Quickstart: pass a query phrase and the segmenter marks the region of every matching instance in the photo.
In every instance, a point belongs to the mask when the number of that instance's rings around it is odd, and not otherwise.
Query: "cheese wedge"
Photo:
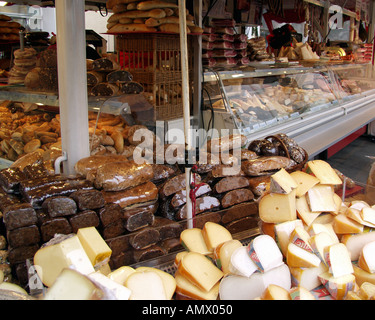
[[[296,204],[297,216],[308,226],[309,226],[318,218],[321,213],[322,212],[313,212],[311,211],[309,206],[305,195],[300,196],[302,197],[296,198]]]
[[[321,282],[333,298],[337,300],[343,300],[346,296],[349,291],[353,291],[355,287],[356,283],[355,282],[355,278],[353,274],[348,274],[344,276],[338,277],[333,277],[331,273],[326,272],[318,276]]]
[[[349,291],[346,295],[344,299],[345,300],[362,300],[360,296],[355,292],[353,291]]]
[[[366,202],[362,200],[354,200],[353,202],[352,200],[349,207],[353,209],[359,210],[360,211],[364,208],[370,208],[370,205]]]
[[[309,174],[301,171],[295,171],[291,173],[290,172],[291,177],[295,180],[297,184],[296,195],[298,197],[304,196],[309,189],[316,185],[320,182],[320,180],[312,175]]]
[[[202,232],[203,238],[209,251],[213,251],[215,247],[226,241],[232,240],[233,239],[231,233],[224,227],[216,223],[210,222],[206,222],[201,232]]]
[[[350,254],[351,260],[352,261],[357,261],[359,258],[363,246],[370,242],[375,241],[375,232],[370,231],[373,229],[371,229],[365,228],[364,232],[359,234],[343,235],[341,238],[341,242],[346,245],[347,248]]]
[[[179,273],[190,281],[203,291],[209,292],[218,282],[224,275],[222,271],[215,266],[208,258],[203,255],[199,253],[194,252],[190,252],[184,256],[179,265],[178,268]]]
[[[315,254],[307,251],[299,247],[292,243],[288,244],[288,249],[286,259],[287,263],[289,267],[305,267],[303,268],[317,267],[320,265],[321,261]]]
[[[247,247],[248,253],[251,259],[255,264],[257,266],[258,270],[262,272],[266,272],[270,270],[283,264],[283,257],[281,252],[274,239],[267,235],[260,235],[255,238],[251,241]]]
[[[297,226],[292,233],[289,241],[299,247],[312,253],[314,253],[312,248],[309,242],[311,237],[310,236],[308,232],[302,227],[299,227]]]
[[[183,247],[187,250],[191,252],[196,252],[200,253],[204,255],[210,254],[211,252],[207,247],[207,246],[200,228],[193,228],[191,229],[187,229],[181,232],[180,237],[180,241]]]
[[[86,228],[78,229],[77,235],[83,247],[93,266],[102,265],[108,263],[112,253],[112,251],[102,237],[95,227],[90,227]]]
[[[375,285],[375,273],[370,273],[364,270],[357,266],[358,265],[353,264],[354,274],[356,279],[356,283],[360,286],[362,283],[367,282],[371,283]]]
[[[351,207],[350,206],[346,212],[346,215],[353,220],[365,226],[372,227],[370,228],[375,228],[375,225],[367,221],[363,220],[362,216],[361,215],[361,210],[363,209],[357,209],[352,206]]]
[[[310,208],[311,212],[337,212],[337,206],[335,202],[333,197],[334,193],[332,186],[328,185],[319,184],[309,189],[306,195],[306,199]]]
[[[16,283],[6,282],[2,282],[0,285],[0,291],[3,290],[9,291],[22,294],[23,295],[26,297],[28,296],[28,292],[19,285],[15,284]]]
[[[364,300],[368,300],[372,299],[375,295],[375,285],[371,283],[367,282],[365,282],[360,285],[360,286],[358,294],[361,299]]]
[[[177,268],[180,262],[183,258],[188,252],[189,251],[180,251],[182,252],[178,252],[175,257],[174,262],[174,264]]]
[[[247,251],[247,247],[243,246],[241,246],[233,252],[230,261],[229,269],[232,274],[241,275],[239,276],[249,277],[255,272],[258,270],[257,266],[252,260],[249,255]]]
[[[124,266],[112,271],[109,275],[108,273],[108,278],[116,282],[121,285],[124,285],[128,276],[133,273],[136,272],[135,269],[129,266]]]
[[[291,300],[291,298],[289,294],[289,291],[277,285],[273,284],[270,284],[262,294],[260,298],[262,299],[260,300]]]
[[[368,243],[362,248],[358,261],[358,266],[362,269],[370,273],[375,273],[375,241]]]
[[[283,255],[286,256],[288,244],[289,244],[290,235],[297,226],[299,227],[303,227],[303,223],[301,219],[297,219],[295,220],[289,221],[282,223],[277,224],[274,226],[275,232],[276,241]]]
[[[73,236],[64,236],[62,241],[55,244],[48,245],[38,250],[34,256],[34,264],[41,281],[48,287],[52,286],[52,285],[61,272],[66,268],[72,268],[85,275],[95,272],[95,270],[82,245],[77,235]],[[55,238],[50,241],[52,242],[57,240]]]
[[[334,202],[336,205],[336,211],[332,211],[331,213],[335,215],[339,214],[340,212],[341,207],[343,202],[341,197],[335,193],[333,193],[333,198]]]
[[[290,294],[291,300],[316,300],[316,299],[312,293],[308,290],[303,287],[295,287],[291,289],[289,293]]]
[[[176,293],[178,293],[188,297],[192,299],[201,300],[217,300],[219,292],[219,283],[213,286],[211,290],[207,292],[197,287],[178,272],[175,273],[176,287]]]
[[[314,225],[315,223],[320,224],[332,224],[334,219],[335,215],[331,213],[321,213],[314,221]]]
[[[327,265],[327,262],[326,262],[324,257],[325,249],[335,243],[332,239],[332,238],[329,234],[325,232],[321,232],[311,237],[309,242],[315,254],[320,258],[323,263]]]
[[[362,233],[363,231],[364,226],[356,221],[349,218],[344,214],[339,214],[334,218],[333,223],[333,228],[336,234],[349,234]]]
[[[370,207],[364,207],[360,212],[361,217],[363,220],[364,221],[372,224],[375,225],[375,209],[374,209]]]
[[[44,297],[44,300],[99,300],[104,298],[105,296],[103,291],[86,276],[83,275],[77,271],[65,267],[59,275],[54,283],[47,291]]]
[[[298,187],[297,183],[286,170],[282,168],[282,169],[277,172],[270,177],[270,192],[278,193],[283,194],[289,194],[290,192]]]
[[[340,185],[342,184],[342,180],[340,178],[331,166],[330,164],[325,161],[321,160],[313,160],[307,162],[306,171],[307,173],[312,174],[317,178],[319,179],[320,183],[320,184],[335,185]]]
[[[290,271],[291,275],[292,285],[296,287],[300,286],[305,288],[310,291],[316,288],[321,285],[321,283],[318,277],[321,274],[328,271],[328,267],[322,263],[319,263],[321,264],[317,267],[302,268],[300,267],[290,267]]]
[[[331,236],[332,240],[334,243],[338,243],[340,242],[335,232],[331,223],[322,224],[318,223],[313,223],[308,229],[309,234],[312,236],[322,232],[326,232],[327,233]]]
[[[125,286],[131,291],[130,300],[167,300],[166,292],[165,291],[163,282],[160,276],[154,271],[146,271],[144,272],[137,272],[130,274],[126,280]]]
[[[131,291],[127,288],[125,286],[121,285],[99,272],[96,272],[89,275],[88,276],[89,279],[96,284],[102,289],[106,296],[107,301],[108,300],[129,300],[130,294],[131,296]]]
[[[230,240],[221,244],[215,248],[214,253],[214,259],[217,266],[220,269],[225,273],[223,274],[228,274],[230,271],[230,263],[231,257],[234,251],[239,248],[243,246],[241,242],[238,240]]]
[[[325,260],[329,268],[330,273],[336,278],[350,274],[354,273],[354,272],[350,258],[350,255],[345,245],[341,243],[337,243],[325,248],[324,255]]]
[[[267,223],[280,223],[297,219],[295,199],[296,191],[294,190],[287,194],[281,194],[271,193],[267,194],[260,199],[259,204],[259,216],[261,220]]]

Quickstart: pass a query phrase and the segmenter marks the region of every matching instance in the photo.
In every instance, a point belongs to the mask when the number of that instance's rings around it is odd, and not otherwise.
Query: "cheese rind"
[[[296,191],[294,190],[287,194],[282,194],[270,193],[265,195],[260,199],[259,204],[259,216],[261,220],[267,223],[280,223],[297,219],[295,199]]]
[[[346,296],[348,292],[354,290],[356,284],[355,281],[355,276],[352,274],[348,274],[344,276],[338,277],[333,277],[331,273],[326,272],[318,276],[321,282],[325,287],[332,297],[337,300],[343,300]]]
[[[215,247],[223,243],[223,242],[228,241],[233,239],[231,233],[224,227],[216,223],[210,222],[206,222],[201,232],[202,232],[203,238],[209,251],[213,251]]]
[[[331,166],[330,164],[325,161],[321,160],[313,160],[307,162],[307,167],[306,171],[307,173],[311,173],[317,178],[318,178],[321,184],[336,185],[342,185],[342,181],[340,178]]]
[[[325,248],[324,254],[325,260],[329,268],[330,273],[336,278],[350,274],[354,273],[349,253],[345,245],[341,243],[337,243]]]

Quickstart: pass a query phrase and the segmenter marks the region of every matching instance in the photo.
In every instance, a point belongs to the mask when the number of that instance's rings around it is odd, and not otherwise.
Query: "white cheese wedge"
[[[334,243],[338,243],[340,242],[335,232],[331,223],[313,223],[308,229],[309,234],[312,236],[322,232],[324,232],[328,233],[331,237]]]
[[[38,250],[34,256],[34,264],[41,281],[49,288],[54,282],[63,269],[68,268],[72,268],[85,275],[95,272],[95,270],[80,241],[78,236],[74,235],[56,244],[48,245]]]
[[[253,273],[257,271],[258,269],[257,265],[253,262],[249,255],[247,251],[247,247],[243,246],[241,246],[233,252],[230,262],[229,269],[232,274],[234,274],[246,277],[250,277]]]
[[[109,274],[108,273],[108,278],[116,282],[121,285],[124,285],[126,280],[129,275],[135,272],[136,272],[135,269],[129,266],[123,266],[113,271]]]
[[[331,273],[326,272],[318,276],[321,282],[330,294],[335,300],[341,300],[345,299],[347,292],[354,290],[356,284],[355,281],[355,277],[353,274],[349,274],[339,277],[333,277]]]
[[[332,186],[319,184],[308,190],[306,197],[311,212],[337,212],[337,207],[333,197],[334,193]]]
[[[316,299],[312,293],[310,291],[303,287],[294,287],[293,289],[292,287],[289,293],[292,301],[293,300],[316,300]]]
[[[318,212],[313,212],[311,211],[309,206],[305,195],[300,196],[302,197],[296,198],[296,204],[297,216],[308,226],[309,226],[318,218],[321,213],[320,211]]]
[[[349,252],[345,245],[341,243],[337,243],[325,248],[324,254],[325,260],[327,263],[329,268],[329,272],[336,278],[350,274],[354,272],[351,261]]]
[[[360,214],[363,220],[363,221],[368,222],[374,225],[375,225],[375,209],[374,209],[370,207],[365,207],[361,210]]]
[[[274,284],[272,284],[268,286],[262,294],[260,298],[262,299],[260,300],[291,300],[291,298],[289,294],[289,291],[285,289],[284,288]]]
[[[277,244],[273,238],[267,235],[260,235],[255,238],[251,241],[247,247],[248,253],[251,259],[255,264],[257,266],[258,270],[262,272],[266,272],[283,264],[283,256]]]
[[[152,271],[148,271],[144,272],[136,272],[131,274],[127,279],[125,285],[131,291],[130,300],[167,300],[163,282],[160,276],[156,272]]]
[[[261,220],[267,223],[280,223],[297,219],[296,209],[295,198],[296,191],[294,190],[287,194],[282,194],[270,193],[262,197],[259,202],[259,216]]]
[[[297,226],[292,233],[289,241],[299,247],[312,253],[314,253],[312,248],[309,242],[311,237],[310,236],[308,232],[302,227],[299,227]]]
[[[361,213],[362,207],[361,209],[357,209],[352,206],[350,206],[346,212],[346,214],[350,219],[354,220],[359,223],[365,226],[367,226],[371,228],[375,228],[375,225],[367,221],[363,220]]]
[[[375,285],[375,273],[370,273],[366,271],[354,264],[353,265],[354,273],[356,280],[357,285],[360,286],[362,283],[367,282],[371,283]]]
[[[352,261],[357,261],[359,258],[361,251],[364,246],[365,245],[370,242],[375,241],[375,232],[368,231],[373,229],[366,229],[365,227],[365,232],[358,234],[344,235],[341,237],[341,241],[347,248],[350,254],[351,260]]]
[[[228,274],[230,271],[230,263],[231,257],[234,251],[239,248],[243,246],[241,242],[238,240],[229,240],[216,247],[214,251],[214,258],[216,265],[225,273],[223,274]]]
[[[307,173],[311,173],[317,178],[318,178],[321,184],[336,185],[341,185],[342,181],[334,170],[331,166],[330,164],[325,161],[321,160],[313,160],[308,162],[307,163],[307,167],[306,171]]]
[[[292,285],[296,287],[300,286],[305,288],[310,291],[316,288],[321,285],[321,283],[318,277],[321,274],[328,271],[328,267],[323,263],[320,263],[318,267],[300,268],[302,267],[290,267],[291,277],[292,281]]]
[[[368,300],[372,299],[375,295],[375,285],[371,283],[367,282],[365,282],[361,284],[361,285],[358,292],[359,297],[363,300]]]
[[[207,246],[202,234],[201,229],[197,228],[193,228],[191,229],[187,229],[181,232],[180,236],[180,240],[183,247],[187,250],[191,252],[197,252],[206,255],[211,253]]]
[[[308,268],[313,267],[317,267],[320,265],[321,261],[315,254],[307,251],[299,247],[292,243],[289,243],[288,248],[286,259],[287,263],[289,267],[303,267]]]
[[[321,260],[324,264],[327,264],[324,257],[325,249],[335,243],[332,239],[332,238],[329,234],[325,232],[321,232],[311,237],[309,242],[314,252]]]
[[[296,195],[298,197],[304,196],[309,189],[316,185],[320,182],[320,180],[312,175],[309,174],[301,171],[295,171],[291,173],[290,172],[291,177],[295,180],[297,184]]]
[[[352,219],[348,218],[346,214],[339,214],[334,218],[333,223],[333,228],[336,234],[354,234],[363,232],[364,226],[356,221]]]
[[[48,289],[44,297],[44,300],[99,300],[105,298],[105,295],[103,291],[86,276],[83,275],[75,270],[67,268],[63,269],[52,286]]]
[[[352,200],[349,207],[353,209],[359,210],[360,211],[364,208],[370,208],[370,206],[367,202],[360,200],[354,200],[353,202]]]
[[[197,287],[178,272],[175,273],[176,287],[176,293],[178,293],[188,297],[192,299],[201,300],[217,300],[219,292],[219,283],[213,286],[213,288],[209,291],[208,292]]]
[[[358,261],[358,266],[362,269],[370,273],[375,273],[375,241],[365,244],[361,251]]]
[[[297,219],[295,220],[289,221],[282,223],[277,224],[274,226],[276,238],[276,241],[283,255],[286,257],[287,249],[289,242],[290,236],[293,231],[297,226],[299,227],[303,227],[303,223],[301,219]]]
[[[270,177],[270,192],[278,193],[283,194],[289,194],[290,192],[298,187],[297,183],[286,170],[282,168],[282,169],[277,172]]]
[[[131,296],[131,291],[127,288],[125,286],[121,285],[99,272],[96,272],[89,275],[88,274],[88,278],[96,284],[105,294],[107,300],[129,300],[130,294]]]
[[[108,263],[112,253],[112,251],[102,237],[95,227],[90,227],[86,228],[82,228],[78,230],[77,235],[83,247],[93,266],[102,265]]]
[[[288,291],[291,287],[291,278],[289,269],[287,265],[284,264],[265,273],[255,272],[249,278],[236,275],[229,275],[220,281],[220,288],[219,292],[220,300],[251,300],[259,298],[269,284],[275,284],[282,287]]]
[[[201,289],[207,292],[211,290],[224,275],[222,271],[213,264],[208,258],[203,255],[199,253],[194,252],[190,252],[184,256],[179,265],[178,268],[179,273]]]
[[[176,281],[174,277],[168,273],[161,270],[157,268],[147,267],[138,267],[135,272],[148,272],[148,271],[157,273],[160,277],[163,283],[167,301],[168,300],[172,300],[174,293],[176,289]]]
[[[203,238],[209,251],[213,251],[215,247],[226,241],[228,241],[233,239],[231,233],[224,227],[223,226],[216,223],[210,222],[206,222],[201,232],[202,232]]]

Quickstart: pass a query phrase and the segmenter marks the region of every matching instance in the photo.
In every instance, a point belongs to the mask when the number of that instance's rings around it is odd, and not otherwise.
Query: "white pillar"
[[[62,148],[63,152],[66,152],[67,158],[63,163],[64,174],[75,174],[74,167],[75,163],[80,159],[89,156],[88,110],[86,59],[85,11],[85,4],[84,0],[56,0],[57,50],[58,62],[59,97],[61,126]]]

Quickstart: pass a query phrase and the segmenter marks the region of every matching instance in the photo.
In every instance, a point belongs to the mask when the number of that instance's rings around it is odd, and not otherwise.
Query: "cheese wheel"
[[[325,248],[324,255],[325,260],[328,264],[329,270],[335,278],[341,277],[354,272],[351,261],[349,252],[346,246],[342,243],[338,243]]]
[[[270,188],[270,192],[272,192],[284,194],[289,194],[290,192],[298,187],[297,183],[286,170],[282,168],[277,172],[271,176]]]
[[[331,223],[313,223],[308,229],[309,234],[312,236],[317,234],[321,232],[325,232],[329,234],[334,242],[334,243],[338,243],[340,242],[336,234],[333,229],[333,227]]]
[[[233,253],[230,260],[229,269],[232,274],[241,275],[239,276],[249,277],[255,272],[258,270],[257,266],[252,260],[248,254],[247,249],[245,246],[240,246],[242,247],[237,248]]]
[[[289,291],[277,285],[273,284],[270,284],[262,294],[260,298],[262,299],[260,300],[291,300],[291,298],[289,294]]]
[[[368,222],[372,224],[375,224],[375,208],[365,207],[361,210],[360,214],[362,218],[365,222]]]
[[[311,188],[307,192],[306,197],[309,207],[312,212],[337,212],[337,206],[335,202],[333,197],[334,193],[332,186],[328,185],[318,184]]]
[[[372,299],[375,295],[375,285],[371,283],[367,282],[363,282],[365,283],[362,283],[359,289],[358,296],[363,300],[368,300]]]
[[[375,225],[367,221],[363,220],[361,213],[362,208],[358,209],[352,206],[350,206],[346,212],[347,217],[352,219],[361,224],[368,227],[375,228]]]
[[[259,201],[259,216],[262,221],[268,223],[280,223],[288,221],[295,220],[297,217],[296,211],[295,190],[294,190],[288,194],[280,194],[270,193],[263,196]]]
[[[375,241],[368,243],[362,248],[358,261],[358,266],[365,271],[366,271],[370,273],[375,273]]]
[[[88,278],[100,287],[103,291],[106,296],[106,299],[111,300],[129,300],[130,294],[131,296],[131,291],[127,288],[124,286],[117,283],[101,273],[101,272],[98,271],[96,272],[88,275]]]
[[[311,237],[310,236],[308,232],[302,227],[298,227],[298,225],[293,231],[291,234],[290,239],[289,241],[297,246],[301,247],[301,248],[310,252],[313,253],[313,250],[309,242]]]

